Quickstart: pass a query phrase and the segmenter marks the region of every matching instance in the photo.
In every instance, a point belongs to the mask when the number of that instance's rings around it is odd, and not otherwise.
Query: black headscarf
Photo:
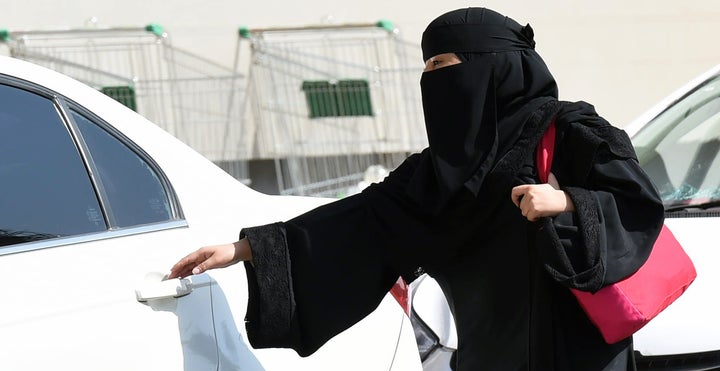
[[[429,146],[419,167],[410,182],[408,192],[423,208],[434,214],[439,213],[453,196],[464,187],[477,196],[485,178],[499,159],[514,145],[530,115],[545,103],[557,99],[557,84],[542,59],[535,51],[534,33],[530,25],[522,26],[509,18],[486,8],[466,8],[449,12],[432,21],[423,33],[422,48],[424,60],[443,53],[456,53],[461,57],[462,63],[423,73],[421,80],[422,99]]]

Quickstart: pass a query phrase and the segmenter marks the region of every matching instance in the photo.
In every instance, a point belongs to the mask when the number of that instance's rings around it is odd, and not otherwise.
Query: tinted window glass
[[[106,228],[95,193],[91,185],[86,169],[72,140],[52,101],[36,94],[17,88],[0,84],[0,245],[7,245],[41,239],[100,231]]]
[[[641,165],[653,179],[667,205],[706,203],[720,199],[720,76],[708,81],[696,90],[679,101],[657,117],[633,138]]]
[[[169,199],[159,178],[148,164],[134,152],[116,138],[81,114],[73,110],[72,115],[90,151],[92,160],[97,168],[99,178],[103,191],[107,195],[109,203],[108,213],[113,216],[109,219],[114,222],[113,227],[126,227],[159,222],[170,220],[172,216]]]

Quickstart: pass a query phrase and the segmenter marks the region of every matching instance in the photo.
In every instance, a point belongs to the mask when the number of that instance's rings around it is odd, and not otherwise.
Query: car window
[[[702,85],[666,110],[650,122],[633,139],[641,165],[651,177],[657,186],[666,204],[690,204],[705,203],[720,199],[720,77],[715,77]]]
[[[9,245],[42,239],[81,234],[105,230],[106,226],[99,203],[83,162],[54,102],[43,96],[16,87],[0,84],[0,246]]]
[[[160,179],[146,161],[119,140],[90,119],[76,110],[71,110],[71,115],[81,134],[83,139],[89,150],[91,160],[97,170],[97,182],[103,194],[107,196],[107,211],[110,224],[114,227],[127,227],[160,222],[172,219],[172,211],[167,193]]]

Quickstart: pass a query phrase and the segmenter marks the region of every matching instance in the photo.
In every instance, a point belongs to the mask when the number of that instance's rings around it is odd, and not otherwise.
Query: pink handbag
[[[600,331],[605,341],[610,344],[620,341],[634,334],[679,297],[696,278],[696,272],[692,262],[670,230],[664,225],[647,260],[638,271],[621,281],[605,287],[594,293],[570,289],[591,321]],[[555,126],[553,121],[538,145],[536,158],[539,178],[543,183],[547,182],[552,162],[555,137]]]

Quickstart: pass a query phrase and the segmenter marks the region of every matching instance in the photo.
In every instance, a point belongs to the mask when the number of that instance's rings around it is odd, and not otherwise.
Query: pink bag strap
[[[543,183],[547,183],[552,165],[554,151],[556,130],[555,125],[555,120],[554,118],[538,143],[536,153],[536,163],[539,180]]]

